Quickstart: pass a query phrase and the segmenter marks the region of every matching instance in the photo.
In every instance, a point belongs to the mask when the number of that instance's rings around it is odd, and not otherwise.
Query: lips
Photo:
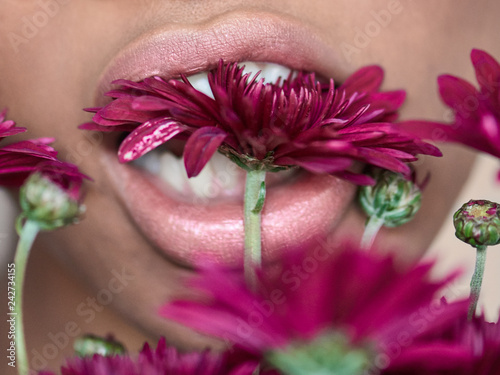
[[[129,45],[112,60],[102,75],[96,93],[96,106],[104,105],[107,99],[102,94],[110,90],[112,81],[121,78],[138,81],[153,75],[171,78],[182,74],[192,74],[212,68],[221,58],[227,61],[264,61],[278,63],[294,69],[311,70],[325,76],[345,77],[347,72],[332,68],[336,57],[322,42],[311,29],[292,20],[268,14],[240,14],[226,15],[193,28],[170,30],[156,30],[141,37]],[[169,259],[185,265],[191,265],[204,259],[238,266],[243,263],[243,206],[241,201],[212,201],[205,199],[179,199],[173,194],[168,193],[156,176],[131,166],[120,164],[114,150],[108,150],[102,159],[115,192],[142,234]],[[303,172],[295,179],[269,188],[263,212],[262,223],[263,256],[265,261],[275,259],[284,249],[307,242],[317,236],[328,234],[340,220],[350,203],[355,191],[355,186],[338,178],[326,175],[313,175]]]
[[[112,88],[111,82],[117,79],[139,81],[154,75],[171,78],[183,73],[188,75],[208,70],[216,66],[220,59],[227,61],[257,61],[272,62],[287,66],[292,69],[313,71],[327,77],[334,77],[340,80],[345,79],[352,70],[318,35],[315,31],[294,19],[266,13],[244,13],[238,12],[220,16],[193,28],[155,30],[147,33],[132,42],[116,55],[105,69],[99,80],[96,96],[96,106],[101,106],[107,100],[103,95]]]

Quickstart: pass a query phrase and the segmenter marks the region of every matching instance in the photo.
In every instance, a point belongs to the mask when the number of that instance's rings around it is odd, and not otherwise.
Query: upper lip
[[[226,61],[253,61],[272,62],[288,66],[293,69],[313,71],[323,76],[344,79],[350,69],[344,65],[338,54],[327,45],[313,28],[287,16],[264,13],[237,12],[223,15],[193,27],[173,29],[169,27],[150,31],[132,41],[113,58],[100,76],[95,96],[95,106],[103,105],[106,101],[104,94],[112,88],[112,82],[117,79],[125,79],[133,81],[140,81],[148,77],[157,75],[168,79],[183,74],[189,75],[215,67],[220,58]]]
[[[102,95],[113,87],[112,80],[125,79],[136,81],[155,75],[167,78],[204,71],[216,65],[220,59],[227,61],[258,61],[278,63],[292,68],[313,71],[323,76],[344,79],[349,72],[342,66],[338,55],[327,46],[313,29],[292,18],[266,13],[239,13],[224,14],[195,27],[153,30],[133,41],[114,57],[101,75],[96,92],[96,106],[103,106],[107,99]],[[118,166],[115,158],[104,157],[103,162],[110,176],[113,188],[132,214],[142,231],[161,248],[182,262],[195,260],[197,256],[182,247],[187,243],[199,250],[211,247],[208,251],[216,259],[233,262],[241,257],[229,251],[229,247],[241,249],[236,243],[242,241],[242,213],[236,207],[220,210],[218,232],[215,239],[193,228],[197,219],[190,216],[189,211],[179,209],[171,198],[157,196],[157,191],[140,178],[131,168]],[[275,247],[298,240],[297,236],[312,238],[313,232],[331,230],[331,224],[339,221],[352,197],[355,187],[338,179],[331,179],[331,185],[323,178],[313,179],[301,185],[301,193],[308,191],[309,198],[304,194],[296,194],[297,200],[290,198],[294,202],[280,198],[284,192],[278,193],[271,192],[263,213],[263,222],[269,226],[263,228],[264,257],[277,253]],[[176,232],[157,222],[174,214],[187,216],[175,219]],[[292,208],[301,203],[315,212]],[[199,234],[198,238],[181,238],[182,234],[192,236]],[[309,221],[304,225],[297,225],[302,220]],[[207,220],[206,215],[199,218],[202,227],[201,221]]]

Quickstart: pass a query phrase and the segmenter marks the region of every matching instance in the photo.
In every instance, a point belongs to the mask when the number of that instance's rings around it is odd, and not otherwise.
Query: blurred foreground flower
[[[464,313],[463,315],[450,324],[442,327],[438,327],[419,338],[416,343],[424,347],[432,348],[432,342],[438,342],[454,344],[466,349],[465,357],[469,359],[465,362],[459,358],[455,359],[460,363],[451,363],[450,370],[441,370],[433,368],[435,355],[431,350],[427,354],[427,360],[403,361],[393,365],[390,369],[382,372],[381,375],[451,375],[500,375],[500,322],[494,323],[485,322],[484,316],[474,317],[471,322]],[[449,360],[454,362],[454,357],[450,355]]]
[[[438,78],[439,90],[441,97],[445,104],[454,111],[454,122],[449,124],[427,121],[408,121],[404,125],[411,133],[416,134],[424,138],[440,142],[452,142],[459,143],[500,158],[500,65],[494,58],[484,51],[474,49],[471,53],[471,58],[479,85],[479,89],[463,79],[449,75],[443,75]]]
[[[252,375],[258,363],[251,360],[247,361],[241,356],[232,356],[229,352],[221,354],[212,353],[207,351],[181,354],[174,348],[166,345],[165,339],[161,338],[158,344],[156,350],[152,350],[147,343],[137,357],[133,358],[128,355],[115,355],[109,356],[95,355],[91,357],[69,359],[67,365],[62,367],[61,375]],[[55,375],[49,372],[43,372],[39,375]]]
[[[381,258],[348,248],[338,255],[333,255],[333,249],[324,248],[301,255],[288,253],[282,263],[282,272],[268,277],[261,273],[255,292],[248,289],[242,275],[213,267],[203,268],[199,277],[191,281],[191,285],[201,293],[198,300],[178,300],[163,307],[161,313],[164,317],[178,321],[204,333],[229,340],[239,347],[257,355],[286,374],[356,374],[390,368],[392,361],[402,362],[409,360],[429,361],[428,354],[432,351],[434,368],[449,368],[451,362],[456,365],[469,359],[466,349],[454,343],[436,341],[417,345],[411,345],[418,336],[449,324],[467,309],[467,301],[436,307],[431,304],[434,294],[455,276],[436,282],[428,281],[431,264],[419,265],[405,272],[397,272],[391,257]]]
[[[243,68],[234,63],[225,64],[221,61],[216,69],[209,72],[208,78],[215,100],[196,90],[183,75],[181,81],[172,79],[167,81],[159,77],[150,77],[139,83],[123,80],[114,82],[119,88],[108,93],[115,100],[102,108],[87,109],[95,114],[92,123],[82,124],[83,129],[107,131],[126,131],[130,133],[120,146],[119,157],[122,162],[134,160],[176,136],[188,139],[184,149],[184,160],[188,176],[197,176],[217,149],[247,170],[260,170],[273,171],[298,166],[315,173],[329,173],[360,184],[374,183],[370,177],[354,173],[351,168],[354,162],[363,162],[410,176],[410,171],[406,163],[415,160],[417,154],[440,155],[439,150],[416,137],[402,134],[397,124],[393,124],[405,96],[404,91],[378,92],[384,75],[382,69],[376,66],[362,67],[337,88],[332,79],[327,84],[318,82],[314,75],[302,72],[275,83],[266,83],[256,75],[243,74]]]

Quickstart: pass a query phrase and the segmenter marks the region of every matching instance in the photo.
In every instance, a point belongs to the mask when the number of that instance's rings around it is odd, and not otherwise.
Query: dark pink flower
[[[67,365],[62,367],[61,371],[62,375],[252,375],[258,363],[238,356],[232,358],[230,353],[217,354],[206,351],[181,354],[174,348],[166,345],[165,339],[160,339],[156,350],[152,350],[147,343],[135,359],[128,355],[101,356],[97,354],[91,357],[69,359]]]
[[[406,122],[405,127],[414,134],[438,142],[452,142],[459,143],[500,158],[500,65],[494,58],[484,51],[474,49],[471,53],[471,59],[476,73],[479,89],[465,80],[451,75],[443,75],[438,78],[439,92],[444,103],[454,111],[454,122],[449,124],[427,121],[414,121]]]
[[[330,337],[334,337],[335,347],[322,361],[327,365],[338,352],[346,354],[355,350],[361,350],[369,368],[386,368],[393,359],[404,360],[408,356],[414,358],[417,354],[409,349],[415,338],[448,323],[467,309],[467,301],[437,308],[430,304],[434,295],[452,276],[443,281],[433,282],[429,281],[430,264],[416,266],[405,272],[399,272],[395,267],[391,257],[379,258],[372,255],[349,249],[337,256],[331,255],[330,249],[321,248],[301,256],[287,254],[281,265],[281,272],[270,276],[260,275],[260,282],[255,292],[249,290],[241,274],[210,267],[201,270],[201,276],[193,281],[192,285],[201,292],[199,300],[178,300],[163,307],[161,313],[164,317],[178,321],[204,333],[220,337],[233,342],[236,346],[267,359],[279,353],[293,352],[295,358],[306,358],[305,352],[317,353],[320,347],[324,348]],[[438,354],[452,352],[454,358],[466,359],[467,351],[458,345],[434,342],[432,348]]]
[[[409,169],[406,163],[415,160],[417,154],[441,155],[436,148],[423,142],[417,137],[402,134],[394,121],[405,96],[404,91],[378,92],[384,75],[380,67],[370,66],[359,70],[337,88],[331,80],[325,84],[318,82],[313,74],[300,73],[274,83],[265,83],[256,75],[252,77],[235,63],[225,64],[221,61],[216,69],[209,72],[208,78],[215,100],[198,91],[182,75],[182,81],[150,77],[139,83],[123,80],[114,82],[119,88],[108,93],[114,100],[103,108],[87,109],[95,114],[92,123],[83,124],[80,128],[105,131],[126,131],[130,133],[120,146],[119,157],[122,162],[132,161],[176,136],[188,139],[184,149],[184,160],[188,175],[196,177],[217,149],[248,169],[263,168],[270,170],[299,166],[316,173],[330,173],[361,184],[373,183],[371,178],[353,173],[351,168],[355,160],[409,175]]]
[[[466,312],[462,316],[446,325],[438,327],[417,339],[413,346],[414,356],[409,355],[403,360],[396,359],[381,375],[475,375],[500,375],[500,324],[486,322],[483,316],[475,317],[469,322]],[[467,351],[461,356],[457,356],[461,352],[437,353],[433,348],[437,342],[444,346],[451,345],[459,346]],[[448,359],[448,366],[443,366],[444,359]],[[441,366],[436,369],[436,362],[440,362]]]
[[[37,171],[42,173],[53,181],[57,183],[69,193],[72,198],[79,196],[79,190],[83,180],[86,176],[79,172],[77,167],[69,163],[63,162],[57,159],[57,151],[48,145],[55,140],[52,138],[40,138],[13,143],[0,147],[0,186],[17,187],[21,186],[30,174]],[[5,121],[6,110],[0,113],[0,141],[9,136],[25,132],[26,128],[16,127],[15,121]]]

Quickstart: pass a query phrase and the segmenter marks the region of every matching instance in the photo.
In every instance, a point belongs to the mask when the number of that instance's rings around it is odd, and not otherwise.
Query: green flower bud
[[[383,220],[385,227],[396,227],[408,222],[412,219],[419,209],[421,205],[421,190],[415,181],[406,179],[401,174],[377,168],[372,168],[370,175],[376,180],[376,184],[372,186],[361,186],[359,189],[358,198],[361,206],[365,213],[370,217],[375,216]]]
[[[466,203],[454,214],[453,219],[456,231],[455,233],[456,237],[474,247],[480,247],[494,245],[500,243],[500,205],[496,203],[486,200],[471,200]]]
[[[369,369],[374,357],[374,353],[366,347],[358,346],[354,347],[345,336],[339,333],[322,334],[315,339],[307,342],[292,344],[282,350],[274,350],[266,354],[266,358],[270,364],[279,369],[283,374],[294,375],[329,374],[348,375],[355,375],[363,373]]]
[[[81,357],[90,356],[96,354],[104,356],[123,355],[126,351],[124,346],[119,342],[110,337],[106,339],[93,335],[88,334],[75,340],[73,346],[76,354]]]
[[[37,223],[44,230],[51,230],[77,222],[78,218],[84,211],[84,206],[81,206],[78,201],[70,197],[66,191],[48,178],[39,173],[34,173],[29,177],[21,188],[20,193],[20,204],[24,217]]]

